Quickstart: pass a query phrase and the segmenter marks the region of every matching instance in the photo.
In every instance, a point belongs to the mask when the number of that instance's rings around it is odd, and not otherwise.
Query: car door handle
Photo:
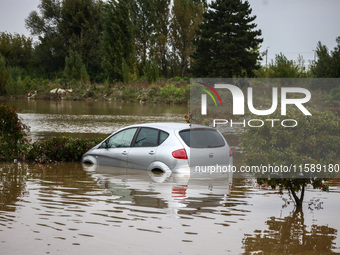
[[[156,153],[154,151],[150,151],[149,153],[150,155],[154,155]]]
[[[122,154],[123,155],[127,155],[128,154],[127,151],[123,151]]]

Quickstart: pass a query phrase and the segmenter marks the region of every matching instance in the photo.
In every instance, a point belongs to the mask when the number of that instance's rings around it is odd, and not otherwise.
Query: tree
[[[200,77],[223,77],[227,78],[237,76],[243,77],[248,76],[253,76],[253,70],[258,68],[259,52],[259,44],[264,40],[258,37],[261,36],[261,30],[255,30],[257,25],[253,22],[257,16],[251,16],[251,9],[248,1],[236,0],[216,0],[209,5],[210,8],[203,14],[204,18],[203,23],[199,26],[198,37],[194,42],[196,49],[193,55],[195,62],[192,68],[193,75]]]
[[[99,49],[100,49],[100,36],[102,29],[101,24],[102,2],[97,0],[64,0],[62,5],[61,14],[61,20],[58,27],[59,31],[63,36],[67,51],[72,50],[78,52],[86,68],[92,76],[93,76],[101,71],[101,61]]]
[[[85,65],[84,65],[80,56],[77,52],[70,50],[69,55],[69,56],[65,58],[65,65],[64,74],[67,80],[72,83],[75,84],[81,81],[81,82],[85,83],[89,82],[89,78],[86,69]]]
[[[10,72],[6,65],[6,61],[4,57],[2,55],[0,51],[0,95],[4,95],[6,92],[6,85],[11,82],[12,79],[11,76]]]
[[[327,47],[327,46],[321,44],[320,40],[317,45],[316,52],[318,59],[315,63],[314,67],[313,68],[313,72],[316,77],[324,78],[328,78],[333,77],[332,62],[332,58]]]
[[[315,77],[326,78],[340,78],[340,36],[336,38],[337,45],[333,51],[329,51],[327,47],[320,42],[318,42],[316,50],[317,60],[312,67],[312,71]],[[324,98],[329,102],[336,104],[339,104],[340,100],[340,88],[337,84],[334,86],[329,86],[329,84],[324,84],[320,87],[325,93]]]
[[[325,78],[339,78],[340,76],[340,36],[336,38],[336,40],[337,44],[333,51],[329,51],[328,48],[319,41],[316,48],[317,60],[312,68],[313,73],[316,77]]]
[[[139,72],[142,75],[144,71],[144,68],[148,59],[150,59],[150,51],[151,47],[154,43],[155,25],[158,22],[155,11],[154,0],[133,0],[131,7],[131,18],[132,26],[134,47],[135,49],[135,54]]]
[[[102,64],[104,69],[111,80],[117,80],[124,81],[124,71],[125,67],[129,67],[127,71],[133,74],[137,73],[135,66],[132,25],[130,19],[130,0],[122,0],[118,2],[112,0],[105,5],[103,21],[104,25],[102,40],[103,63]]]
[[[54,72],[64,69],[64,61],[68,54],[69,50],[77,51],[83,60],[86,67],[92,75],[100,71],[99,37],[101,32],[101,25],[102,3],[100,0],[41,0],[39,5],[40,15],[35,11],[31,12],[26,20],[26,26],[34,36],[38,36],[40,42],[39,47],[39,56],[40,65],[50,64]]]
[[[275,56],[275,63],[271,63],[268,67],[272,70],[271,77],[280,78],[295,78],[299,77],[299,69],[297,65],[295,65],[293,61],[289,61],[286,56],[281,53]]]
[[[340,36],[336,38],[337,45],[334,49],[332,53],[332,63],[333,61],[332,65],[334,72],[334,77],[340,77]]]
[[[46,0],[42,0],[38,6],[41,14],[40,16],[37,11],[32,11],[29,15],[25,21],[27,28],[33,36],[38,36],[40,42],[36,49],[38,54],[36,59],[39,66],[41,66],[44,71],[52,72],[56,72],[63,68],[64,62],[66,56],[66,52],[63,41],[64,41],[63,36],[59,33],[58,29],[58,25],[61,20],[61,12],[62,4],[60,1]]]
[[[287,119],[295,119],[299,124],[295,127],[271,127],[271,125],[267,125],[260,128],[254,128],[248,127],[242,135],[241,140],[242,147],[245,152],[245,164],[252,166],[266,165],[279,166],[296,166],[296,172],[292,170],[286,174],[260,173],[256,175],[259,184],[266,184],[274,188],[278,186],[281,190],[288,189],[294,198],[297,207],[301,207],[302,205],[306,185],[310,184],[315,188],[326,190],[328,186],[323,182],[332,175],[328,170],[328,165],[339,163],[340,147],[340,134],[339,117],[335,114],[331,112],[316,112],[311,116],[306,116],[299,112],[293,111],[287,113]],[[308,163],[308,167],[314,165],[314,171],[303,172],[299,166],[305,167]],[[327,166],[326,171],[319,174],[315,169],[320,166]],[[273,114],[269,119],[280,119],[280,114]],[[257,116],[256,119],[268,119],[268,116]],[[300,191],[300,196],[297,195]]]
[[[23,35],[15,34],[14,35],[3,32],[0,35],[0,53],[5,57],[7,61],[9,66],[13,67],[17,67],[25,69],[30,69],[33,61],[33,52],[32,39],[28,38]]]
[[[160,69],[163,76],[167,78],[168,58],[168,54],[169,28],[170,12],[169,8],[170,4],[170,0],[154,0],[154,5],[155,17],[157,17],[157,21],[154,25],[155,35],[154,44],[151,49],[151,58],[158,63]]]
[[[203,19],[204,4],[199,2],[198,3],[191,0],[174,0],[172,11],[171,28],[171,43],[173,47],[174,53],[179,57],[180,63],[180,73],[179,75],[183,77],[185,74],[192,61],[191,56],[194,50],[194,46],[192,42],[193,39],[196,38],[196,31],[201,23]]]
[[[311,71],[305,67],[305,61],[303,56],[299,55],[296,61],[288,60],[285,55],[281,53],[276,55],[275,56],[275,60],[270,63],[268,67],[266,66],[262,66],[257,70],[253,72],[257,78],[307,78],[312,76]]]

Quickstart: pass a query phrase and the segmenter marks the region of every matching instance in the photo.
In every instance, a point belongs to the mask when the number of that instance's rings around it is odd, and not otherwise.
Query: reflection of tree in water
[[[27,166],[19,164],[1,164],[0,167],[0,211],[15,211],[15,207],[13,206],[18,200],[21,197],[25,194],[26,190],[26,182]]]
[[[336,229],[325,226],[312,225],[309,229],[304,223],[304,215],[302,209],[296,210],[289,216],[282,218],[271,217],[266,223],[268,226],[268,230],[261,231],[259,230],[255,230],[253,235],[247,235],[243,240],[243,247],[245,251],[244,254],[336,254],[332,250],[337,233]]]

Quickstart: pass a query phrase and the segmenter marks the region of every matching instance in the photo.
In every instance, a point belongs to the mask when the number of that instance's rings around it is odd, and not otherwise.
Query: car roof
[[[192,128],[212,128],[206,126],[193,124],[187,123],[166,122],[165,122],[159,122],[155,123],[147,123],[137,124],[129,126],[130,127],[147,127],[160,129],[168,131],[173,130],[180,130]]]

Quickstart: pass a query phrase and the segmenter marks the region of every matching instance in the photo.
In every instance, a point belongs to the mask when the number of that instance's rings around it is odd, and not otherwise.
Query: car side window
[[[137,130],[137,128],[131,128],[122,131],[112,136],[106,141],[107,147],[107,148],[124,147],[130,147],[134,136]]]
[[[168,138],[169,134],[163,131],[160,131],[159,138],[159,146],[161,144]]]
[[[145,127],[141,128],[137,136],[134,146],[137,147],[151,147],[158,146],[158,136],[159,130],[150,128],[143,128]]]

